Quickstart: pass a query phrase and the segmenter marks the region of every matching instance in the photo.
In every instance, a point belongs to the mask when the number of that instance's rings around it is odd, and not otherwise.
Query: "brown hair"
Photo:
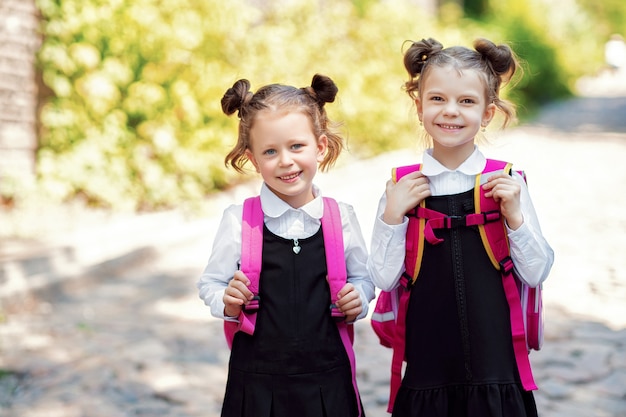
[[[261,87],[255,94],[250,89],[250,82],[245,79],[238,80],[232,87],[228,89],[221,100],[222,110],[226,115],[230,115],[237,111],[239,119],[238,138],[237,143],[225,158],[225,166],[231,165],[237,172],[244,172],[243,168],[248,159],[245,151],[250,148],[250,131],[253,127],[256,115],[262,110],[276,110],[287,109],[301,112],[309,117],[312,123],[314,135],[318,138],[322,135],[326,135],[328,139],[328,148],[323,160],[320,164],[320,170],[325,171],[335,163],[344,147],[343,138],[331,130],[332,123],[327,116],[324,105],[334,101],[338,90],[334,82],[327,76],[316,74],[313,78],[310,87],[299,88],[280,84],[272,84]]]
[[[404,65],[410,77],[404,86],[410,97],[414,99],[421,97],[420,89],[424,78],[428,75],[429,69],[435,67],[451,66],[458,71],[470,69],[476,70],[485,83],[487,102],[492,103],[501,111],[504,117],[503,128],[516,119],[515,104],[500,98],[500,88],[511,80],[516,71],[520,68],[517,58],[509,46],[504,44],[496,45],[487,39],[478,39],[474,41],[474,50],[461,46],[453,46],[444,49],[441,43],[429,37],[418,42],[413,42],[404,55]]]

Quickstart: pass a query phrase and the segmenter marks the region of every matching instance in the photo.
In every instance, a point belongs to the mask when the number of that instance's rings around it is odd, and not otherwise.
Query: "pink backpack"
[[[361,404],[357,386],[356,375],[355,356],[353,348],[354,330],[353,325],[345,322],[343,313],[336,307],[337,295],[346,283],[347,277],[343,239],[343,227],[338,203],[333,198],[323,197],[324,211],[321,223],[326,254],[327,272],[327,277],[330,289],[331,302],[329,307],[330,313],[336,320],[339,333],[350,362],[352,373],[352,380],[360,416],[362,415]],[[261,272],[264,216],[261,205],[260,196],[245,199],[243,206],[242,227],[241,269],[251,281],[249,288],[254,293],[254,298],[238,316],[239,323],[224,320],[224,332],[230,349],[234,336],[237,331],[242,331],[250,335],[254,334],[257,312],[260,306],[259,289],[259,280]]]
[[[499,205],[491,198],[485,198],[481,187],[489,176],[497,172],[511,172],[511,163],[488,159],[483,172],[477,176],[474,190],[475,213],[466,216],[461,220],[465,226],[477,226],[486,251],[494,267],[501,271],[503,285],[509,306],[514,352],[523,388],[528,391],[538,389],[533,378],[528,355],[530,350],[539,350],[543,342],[543,309],[541,291],[541,285],[533,289],[513,275],[513,267],[504,220],[500,214]],[[405,339],[406,311],[410,294],[410,288],[417,278],[419,273],[425,240],[434,245],[443,241],[435,236],[434,229],[451,228],[453,219],[439,212],[425,208],[423,201],[416,209],[416,217],[409,217],[407,236],[405,263],[405,274],[401,277],[399,286],[390,292],[383,291],[379,294],[371,320],[371,324],[382,345],[393,349],[391,369],[391,384],[388,411],[392,411],[395,398],[401,383],[403,363],[405,359]],[[421,169],[421,164],[393,168],[392,174],[394,183],[407,174]]]

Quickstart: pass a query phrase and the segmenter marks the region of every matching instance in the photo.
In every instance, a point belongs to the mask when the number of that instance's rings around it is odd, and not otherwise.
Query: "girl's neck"
[[[435,159],[449,170],[455,170],[464,162],[465,162],[474,151],[474,146],[472,143],[471,146],[456,147],[452,148],[434,146],[432,154],[433,158]]]

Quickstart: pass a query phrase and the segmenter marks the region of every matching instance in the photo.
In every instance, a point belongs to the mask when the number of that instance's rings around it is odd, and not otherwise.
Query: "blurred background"
[[[530,356],[540,389],[536,395],[541,417],[621,417],[626,415],[626,174],[622,168],[626,155],[626,1],[617,0],[0,0],[0,417],[124,417],[128,416],[211,417],[219,416],[229,355],[219,320],[211,318],[194,287],[208,256],[223,208],[259,191],[257,173],[242,176],[224,167],[223,158],[236,141],[237,118],[224,116],[219,105],[222,94],[240,78],[249,79],[253,90],[272,82],[307,87],[316,72],[330,76],[339,86],[338,99],[326,109],[347,139],[347,148],[335,168],[315,178],[324,192],[354,206],[368,244],[376,209],[392,166],[416,162],[418,132],[414,106],[402,88],[407,77],[402,62],[404,42],[432,37],[445,45],[469,45],[478,37],[508,43],[522,60],[523,73],[502,93],[518,105],[519,125],[504,132],[487,129],[486,155],[512,161],[528,174],[529,188],[545,234],[557,256],[543,293],[546,309],[546,344]],[[385,416],[390,351],[380,346],[365,319],[356,326],[359,382],[368,417]]]
[[[0,205],[3,217],[31,205],[71,202],[106,210],[149,211],[185,206],[192,207],[209,195],[243,179],[223,166],[223,158],[236,139],[236,117],[228,118],[221,111],[219,101],[225,90],[240,78],[250,79],[253,88],[276,82],[307,87],[314,73],[330,75],[339,87],[338,102],[327,107],[332,119],[343,123],[351,158],[371,157],[387,151],[415,146],[415,120],[411,103],[401,88],[406,76],[402,63],[403,42],[433,37],[447,46],[454,44],[470,46],[477,36],[510,44],[524,62],[524,74],[508,95],[518,104],[521,121],[530,119],[541,105],[570,96],[579,77],[606,70],[604,46],[613,34],[626,34],[626,4],[621,0],[497,0],[228,0],[1,0],[0,26]],[[2,222],[1,233],[29,233]]]

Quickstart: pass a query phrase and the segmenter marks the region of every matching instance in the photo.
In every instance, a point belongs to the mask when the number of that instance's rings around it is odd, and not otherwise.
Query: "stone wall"
[[[25,179],[32,178],[35,171],[35,153],[37,146],[37,117],[38,99],[37,74],[35,66],[36,54],[41,43],[38,28],[40,19],[34,0],[0,0],[0,181],[8,176],[16,176]]]

